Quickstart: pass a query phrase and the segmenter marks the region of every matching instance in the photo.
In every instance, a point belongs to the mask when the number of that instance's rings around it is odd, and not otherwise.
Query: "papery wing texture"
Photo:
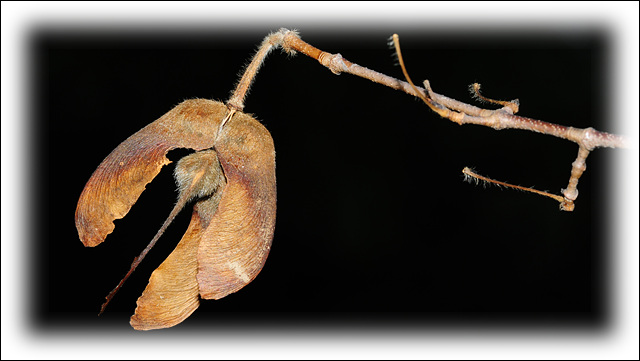
[[[213,195],[197,201],[189,227],[175,250],[153,273],[145,290],[137,302],[137,308],[130,322],[135,329],[144,330],[171,327],[183,321],[199,306],[199,296],[205,299],[219,299],[242,288],[254,279],[263,267],[271,247],[275,224],[276,208],[275,152],[273,140],[268,130],[252,117],[237,111],[220,130],[220,124],[229,111],[223,103],[200,99],[185,101],[120,144],[98,167],[86,185],[80,197],[76,211],[76,224],[81,241],[87,246],[97,246],[114,230],[114,220],[125,216],[148,184],[169,161],[166,157],[167,152],[175,148],[215,151],[218,160],[216,174],[221,174]],[[197,187],[206,187],[209,180]]]
[[[191,222],[185,234],[175,249],[168,257],[152,274],[148,284],[143,293],[137,301],[137,307],[129,322],[135,330],[148,330],[172,327],[188,318],[199,307],[199,289],[196,277],[198,267],[197,260],[197,253],[203,231],[209,223],[211,215],[215,214],[224,186],[217,193],[207,199],[199,201],[194,207]]]
[[[190,148],[196,150],[206,149],[213,146],[220,123],[227,112],[226,106],[220,102],[201,99],[194,99],[183,102],[157,120],[142,129],[127,139],[111,152],[98,167],[87,183],[80,197],[76,211],[76,226],[81,240],[85,246],[95,246],[101,243],[115,228],[113,221],[125,216],[147,186],[160,171],[162,167],[170,162],[166,157],[167,151],[177,148]]]
[[[275,225],[276,203],[275,151],[272,137],[265,127],[249,115],[237,112],[222,129],[215,146],[219,160],[227,180],[227,185],[222,195],[217,211],[204,231],[198,252],[198,270],[197,277],[201,297],[205,299],[219,299],[240,289],[253,280],[261,270],[270,250]]]

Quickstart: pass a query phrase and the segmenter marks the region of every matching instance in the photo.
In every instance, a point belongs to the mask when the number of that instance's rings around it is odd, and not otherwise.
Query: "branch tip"
[[[474,83],[469,86],[473,98],[482,101],[489,103],[501,105],[504,107],[501,109],[511,114],[516,114],[519,110],[519,100],[517,99],[509,101],[504,101],[487,98],[482,95],[480,91],[482,85],[478,83]]]

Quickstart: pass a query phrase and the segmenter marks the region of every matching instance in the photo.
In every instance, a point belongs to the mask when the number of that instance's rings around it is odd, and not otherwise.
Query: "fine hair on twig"
[[[531,192],[533,193],[551,198],[561,203],[564,202],[564,198],[560,196],[556,195],[543,191],[537,190],[533,188],[526,187],[515,185],[500,181],[495,180],[478,174],[469,167],[465,167],[462,171],[464,175],[464,180],[470,183],[475,181],[476,185],[482,182],[483,186],[485,186],[488,184],[492,184],[496,185],[500,187],[505,187],[523,191]]]

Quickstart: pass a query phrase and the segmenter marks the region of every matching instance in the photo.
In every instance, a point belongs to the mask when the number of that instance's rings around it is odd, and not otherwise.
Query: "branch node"
[[[560,205],[560,210],[572,212],[574,210],[575,206],[574,202],[570,200],[564,200]]]
[[[342,72],[347,70],[347,67],[343,60],[341,53],[334,54],[323,52],[319,55],[318,60],[321,64],[329,69],[333,73],[339,76]]]
[[[590,151],[597,147],[598,142],[597,137],[597,132],[594,128],[590,127],[587,128],[583,130],[582,144],[586,149]]]
[[[282,34],[282,38],[280,42],[281,47],[284,52],[292,56],[297,54],[296,50],[292,47],[290,43],[286,41],[287,37],[287,36],[300,38],[299,37],[299,32],[296,30],[290,30],[285,28],[281,28],[279,31],[280,34]]]

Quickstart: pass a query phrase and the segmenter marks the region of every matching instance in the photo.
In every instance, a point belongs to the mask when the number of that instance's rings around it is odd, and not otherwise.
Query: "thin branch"
[[[574,210],[574,202],[578,195],[577,186],[580,177],[586,168],[586,159],[590,151],[598,147],[627,148],[627,140],[621,136],[596,130],[590,127],[584,129],[564,126],[516,115],[519,105],[517,100],[511,101],[493,100],[480,95],[480,84],[473,84],[472,88],[477,98],[492,103],[502,105],[501,109],[494,110],[484,109],[444,96],[433,91],[428,80],[423,81],[425,88],[415,86],[408,75],[400,50],[398,34],[393,34],[393,44],[407,82],[389,76],[348,61],[339,54],[325,52],[303,41],[297,33],[283,28],[267,36],[245,72],[234,93],[227,104],[231,109],[243,110],[244,98],[258,70],[268,53],[275,47],[280,46],[288,53],[300,52],[316,60],[335,74],[347,73],[361,77],[420,98],[434,111],[443,117],[459,124],[476,124],[490,127],[497,130],[506,129],[523,129],[562,138],[577,143],[579,147],[578,157],[573,163],[569,185],[563,191],[562,197],[530,189],[526,190],[545,195],[561,201],[560,209],[570,211]],[[519,187],[505,184],[511,187]],[[496,183],[502,182],[491,180]]]
[[[465,175],[465,179],[475,179],[477,184],[478,180],[480,180],[484,182],[491,183],[501,186],[512,188],[533,193],[551,198],[561,203],[561,204],[565,202],[564,198],[560,196],[546,192],[534,189],[535,188],[526,187],[515,185],[485,177],[476,173],[466,166],[461,172]]]
[[[267,35],[256,53],[252,59],[251,63],[247,66],[243,75],[239,81],[233,94],[227,102],[227,106],[230,108],[242,111],[244,107],[244,100],[260,68],[266,57],[274,48],[282,45],[283,37],[282,29],[281,31]]]
[[[502,110],[514,114],[519,111],[519,100],[517,99],[510,101],[504,101],[487,98],[482,95],[480,91],[481,86],[479,83],[475,83],[470,86],[473,96],[478,99],[489,103],[498,104],[503,106]]]
[[[574,209],[574,202],[578,195],[577,185],[580,177],[586,169],[586,159],[590,152],[586,147],[580,146],[576,160],[572,163],[572,167],[571,176],[567,188],[562,190],[564,197],[564,201],[560,206],[562,210],[571,211]]]
[[[497,129],[525,129],[566,139],[578,143],[583,143],[589,149],[600,147],[622,148],[626,147],[626,140],[621,136],[597,131],[592,128],[582,129],[562,126],[533,119],[514,115],[500,110],[486,110],[433,92],[427,84],[428,90],[418,87],[413,88],[409,83],[358,65],[345,59],[339,54],[332,54],[320,50],[303,41],[296,33],[285,29],[280,29],[284,33],[283,46],[300,52],[316,60],[336,74],[347,73],[361,77],[420,98],[426,97],[442,107],[462,113],[464,119],[460,119],[461,124],[475,124],[488,126]]]

